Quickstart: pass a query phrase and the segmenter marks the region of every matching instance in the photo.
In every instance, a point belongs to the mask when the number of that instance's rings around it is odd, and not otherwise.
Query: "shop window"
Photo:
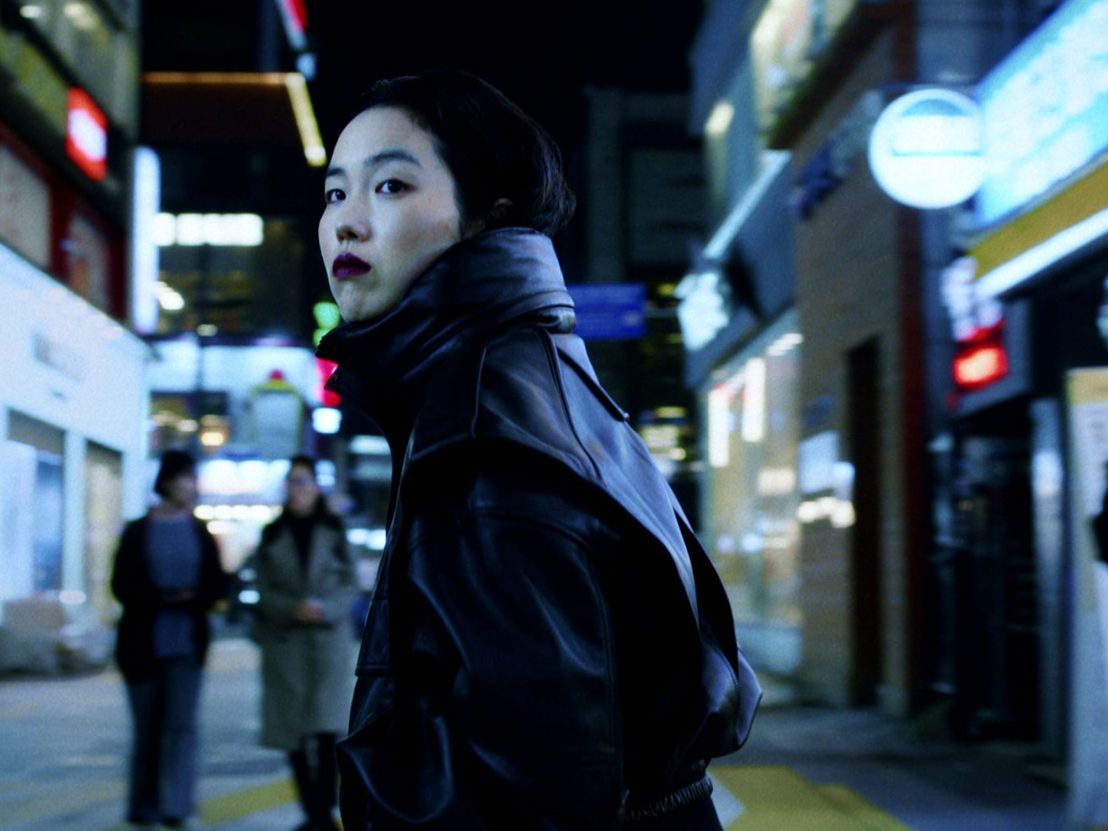
[[[740,629],[745,626],[794,631],[800,625],[799,584],[800,502],[797,475],[797,452],[800,430],[797,400],[800,337],[787,318],[769,329],[765,335],[714,374],[706,404],[706,422],[708,474],[704,524],[706,541],[723,579]],[[768,646],[782,670],[788,672],[799,655],[788,656],[777,646]],[[743,643],[755,643],[746,632]]]
[[[0,145],[0,239],[41,269],[48,269],[50,264],[50,244],[51,210],[49,189],[46,180],[22,160],[11,148]]]
[[[220,451],[230,438],[229,397],[225,391],[188,391],[184,392],[156,392],[151,395],[150,440],[151,455],[158,456],[170,448],[187,447],[206,455]]]
[[[84,556],[86,593],[90,603],[103,621],[108,622],[113,616],[114,603],[110,595],[109,585],[113,553],[121,530],[123,514],[122,473],[122,456],[120,452],[89,442],[85,457],[85,509]]]
[[[755,77],[755,89],[759,121],[764,130],[769,130],[786,111],[810,74],[819,58],[825,51],[857,4],[857,0],[768,0],[751,34],[751,56]]]
[[[66,282],[75,292],[102,311],[111,313],[110,270],[110,252],[108,239],[90,220],[75,210],[71,215],[62,245],[65,259]]]
[[[9,416],[9,437],[3,442],[0,463],[5,471],[0,508],[7,549],[7,560],[0,572],[0,598],[24,597],[35,593],[61,589],[62,574],[64,470],[63,459],[64,435],[61,430],[13,411]]]
[[[176,217],[177,236],[161,241],[159,282],[157,289],[160,308],[157,333],[167,335],[196,331],[203,326],[202,332],[213,336],[252,337],[277,334],[307,338],[311,330],[310,304],[302,287],[306,259],[300,231],[293,222],[270,218],[264,220],[264,231],[261,240],[244,241],[234,237],[234,227],[225,228],[226,238],[182,239],[179,232],[184,218],[208,219],[219,215],[186,215]],[[239,222],[243,216],[228,215],[223,217],[225,222]]]

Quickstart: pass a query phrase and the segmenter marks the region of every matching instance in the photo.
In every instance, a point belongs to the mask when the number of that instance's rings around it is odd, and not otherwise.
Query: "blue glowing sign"
[[[593,341],[608,340],[637,339],[645,335],[645,286],[641,283],[589,283],[585,284],[573,284],[566,286],[575,305],[576,327],[575,332],[584,339]]]
[[[1029,203],[1097,157],[1108,144],[1108,0],[1069,0],[979,83],[975,94],[982,110],[986,164],[985,178],[976,200],[976,216],[981,225],[991,224]]]

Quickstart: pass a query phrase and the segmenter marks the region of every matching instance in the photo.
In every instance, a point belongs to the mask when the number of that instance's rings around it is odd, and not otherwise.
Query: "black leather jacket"
[[[331,386],[382,426],[393,452],[395,477],[387,546],[360,653],[349,735],[339,745],[343,821],[347,829],[646,829],[652,816],[690,811],[682,827],[697,829],[696,812],[710,810],[706,760],[736,750],[745,740],[761,693],[737,647],[730,608],[720,581],[670,490],[623,413],[597,382],[581,340],[572,334],[572,307],[549,239],[531,231],[505,228],[460,242],[419,277],[400,304],[380,319],[341,326],[323,340],[318,354],[340,364]]]

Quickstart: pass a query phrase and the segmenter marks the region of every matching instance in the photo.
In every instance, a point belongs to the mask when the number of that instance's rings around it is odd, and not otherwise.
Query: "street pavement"
[[[938,718],[931,715],[907,722],[869,711],[798,706],[785,693],[768,701],[758,716],[745,748],[714,765],[715,774],[748,808],[745,818],[729,827],[741,831],[795,831],[849,829],[872,831],[1066,831],[1066,798],[1061,767],[1041,757],[1033,745],[997,741],[970,745],[953,741]]]
[[[798,706],[784,688],[772,684],[747,747],[712,766],[717,808],[727,831],[1062,831],[1065,827],[1065,793],[1027,746],[1002,744],[962,745],[943,737],[941,731],[867,712]],[[0,830],[18,831],[123,831],[125,757],[130,729],[122,683],[114,669],[80,676],[0,676]],[[201,706],[202,737],[199,794],[203,827],[223,831],[285,831],[300,822],[283,754],[258,746],[258,658],[253,644],[243,638],[223,638],[213,644]]]
[[[129,827],[125,822],[126,770],[130,725],[123,682],[113,668],[92,675],[44,677],[11,676],[0,679],[0,829],[16,831],[120,831]],[[226,639],[213,643],[202,692],[199,795],[204,826],[229,831],[256,831],[294,828],[302,819],[292,791],[284,754],[258,745],[258,661],[255,646],[246,639]]]

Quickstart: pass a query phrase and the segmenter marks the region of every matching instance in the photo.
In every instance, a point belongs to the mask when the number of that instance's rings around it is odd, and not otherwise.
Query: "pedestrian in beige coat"
[[[331,831],[336,828],[332,815],[336,800],[335,739],[347,726],[356,646],[350,624],[350,611],[356,592],[353,568],[342,522],[324,504],[316,476],[315,461],[309,457],[293,457],[287,479],[287,500],[281,515],[264,530],[255,558],[259,599],[253,633],[262,653],[262,744],[287,752],[306,820],[296,831]]]

